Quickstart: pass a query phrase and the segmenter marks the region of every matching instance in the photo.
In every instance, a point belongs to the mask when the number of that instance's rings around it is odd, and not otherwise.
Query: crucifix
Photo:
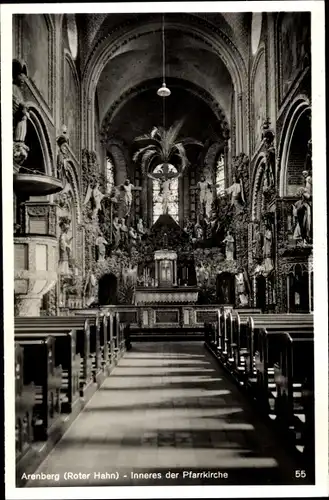
[[[125,216],[131,215],[130,214],[130,212],[132,204],[132,191],[140,191],[143,189],[139,186],[135,186],[131,183],[129,179],[125,179],[127,180],[120,186],[118,186],[122,188],[120,189],[124,191],[124,201],[126,209],[126,213]]]

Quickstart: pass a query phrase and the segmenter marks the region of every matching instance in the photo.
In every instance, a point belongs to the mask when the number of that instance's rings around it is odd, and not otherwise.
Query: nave
[[[32,480],[27,483],[27,487],[68,486],[146,485],[213,484],[233,485],[246,484],[292,484],[296,467],[293,457],[280,444],[280,440],[260,418],[245,396],[228,376],[201,342],[135,342],[131,351],[126,352],[112,372],[36,472],[56,475],[53,480]],[[222,472],[221,478],[192,478],[190,473],[203,471]],[[131,479],[131,473],[161,473],[161,479]],[[119,473],[119,479],[101,479],[97,473]],[[85,479],[64,479],[64,472],[71,472],[78,475],[85,474]],[[165,478],[168,471],[179,473],[176,478]]]

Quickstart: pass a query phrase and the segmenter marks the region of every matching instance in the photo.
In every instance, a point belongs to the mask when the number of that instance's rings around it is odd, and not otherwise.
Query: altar
[[[176,251],[164,249],[155,251],[154,255],[155,273],[154,286],[137,286],[135,290],[135,296],[134,305],[144,305],[148,304],[152,305],[163,304],[196,304],[198,297],[198,288],[194,286],[177,286],[177,255]]]

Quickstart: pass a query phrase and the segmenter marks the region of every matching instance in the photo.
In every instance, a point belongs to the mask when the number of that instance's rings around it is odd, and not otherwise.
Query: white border
[[[232,497],[311,497],[328,496],[328,358],[327,244],[326,233],[326,160],[325,105],[325,48],[324,27],[325,17],[323,1],[303,1],[251,2],[194,2],[188,3],[168,2],[160,3],[27,4],[1,5],[1,84],[2,120],[3,244],[4,266],[3,268],[4,290],[5,373],[9,375],[5,377],[5,459],[6,499],[19,499],[118,498],[169,498],[174,496],[183,498]],[[73,13],[210,12],[265,12],[268,11],[312,11],[312,88],[313,150],[314,220],[314,292],[316,340],[315,344],[316,424],[316,486],[272,486],[268,487],[256,486],[243,487],[233,486],[226,486],[136,487],[32,488],[15,488],[15,467],[14,420],[13,416],[14,402],[14,377],[12,376],[14,363],[13,334],[13,223],[12,158],[12,92],[11,72],[12,50],[12,14],[23,13]]]

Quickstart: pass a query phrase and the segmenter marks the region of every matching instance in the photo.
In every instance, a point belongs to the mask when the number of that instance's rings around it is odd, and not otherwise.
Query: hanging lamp
[[[166,86],[165,79],[165,40],[164,19],[164,15],[163,13],[162,20],[162,49],[163,69],[163,81],[162,85],[157,91],[157,95],[161,97],[167,97],[171,95],[171,93],[170,89]]]

